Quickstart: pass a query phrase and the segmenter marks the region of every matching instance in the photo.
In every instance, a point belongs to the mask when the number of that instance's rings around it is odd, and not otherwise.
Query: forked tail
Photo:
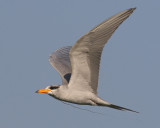
[[[124,111],[128,111],[132,112],[139,113],[139,112],[126,108],[115,105],[101,99],[102,98],[97,98],[97,101],[94,101],[96,105],[100,106],[104,106],[116,109]]]
[[[106,106],[112,108],[125,111],[129,111],[137,113],[139,113],[139,112],[126,108],[122,107],[112,104]]]

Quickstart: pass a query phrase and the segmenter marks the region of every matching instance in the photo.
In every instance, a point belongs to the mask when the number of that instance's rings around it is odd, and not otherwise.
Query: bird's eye
[[[51,86],[50,89],[53,90],[59,88],[58,86]]]

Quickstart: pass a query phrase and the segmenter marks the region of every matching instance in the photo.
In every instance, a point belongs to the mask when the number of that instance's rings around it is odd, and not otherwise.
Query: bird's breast
[[[64,91],[58,92],[60,93],[56,95],[55,98],[57,98],[57,99],[73,103],[80,104],[89,104],[89,100],[93,97],[93,94],[89,92],[80,91],[72,90],[64,90],[66,91],[62,90]]]

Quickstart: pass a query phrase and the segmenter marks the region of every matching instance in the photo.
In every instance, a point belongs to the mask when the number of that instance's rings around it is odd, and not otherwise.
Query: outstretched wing
[[[49,58],[49,61],[50,63],[56,70],[60,75],[62,79],[62,84],[64,85],[68,85],[71,75],[71,66],[69,56],[69,52],[71,48],[71,46],[66,46],[68,47],[65,47],[58,49],[51,54]]]
[[[97,93],[97,89],[99,72],[99,67],[101,55],[103,48],[106,43],[121,23],[130,16],[135,9],[136,8],[133,8],[126,10],[117,14],[106,20],[94,28],[79,39],[71,49],[70,54],[69,52],[72,69],[72,74],[69,85],[68,86],[74,89],[78,90],[82,90],[86,91],[87,90],[92,92],[96,94]]]

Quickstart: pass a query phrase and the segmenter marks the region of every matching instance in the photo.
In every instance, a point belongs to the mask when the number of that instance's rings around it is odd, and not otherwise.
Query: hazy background
[[[86,128],[84,127],[101,128],[158,128],[160,124],[159,110],[160,106],[160,18],[160,0],[78,0],[80,1],[72,0],[0,0],[0,88],[0,127],[5,128]],[[106,115],[95,114],[74,108],[43,94],[39,94],[33,93],[37,90],[51,84],[61,84],[61,80],[57,72],[51,66],[48,61],[49,54],[58,48],[65,46],[72,45],[84,34],[97,25],[109,17],[115,14],[131,7],[138,7],[135,11],[118,29],[114,34],[105,47],[103,52],[100,71],[100,78],[99,82],[98,95],[109,102],[135,110],[140,112],[140,114],[125,112],[103,107],[79,106],[84,109],[88,109],[95,112],[103,113]]]

